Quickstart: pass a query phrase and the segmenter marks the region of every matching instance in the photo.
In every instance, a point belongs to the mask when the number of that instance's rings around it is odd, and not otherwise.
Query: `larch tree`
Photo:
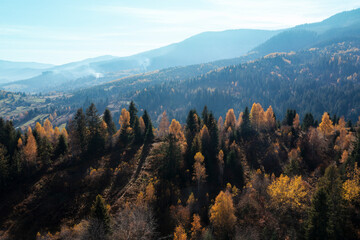
[[[46,119],[43,125],[44,125],[44,128],[45,134],[47,138],[47,139],[51,141],[53,139],[54,131],[53,126],[50,121],[49,119]]]
[[[234,111],[233,109],[229,109],[226,115],[225,122],[225,127],[226,131],[230,126],[232,130],[235,130],[236,122],[236,115],[235,117]]]
[[[300,120],[299,115],[297,112],[296,114],[293,121],[293,126],[296,130],[297,129],[300,127]]]
[[[276,119],[275,119],[273,110],[271,106],[269,106],[265,113],[265,126],[267,130],[270,130],[275,128],[276,124]]]
[[[227,191],[225,192],[221,191],[216,198],[214,204],[210,210],[210,221],[215,231],[215,235],[217,236],[217,239],[229,239],[233,233],[236,221],[235,210],[231,194]]]
[[[32,132],[31,128],[29,126],[27,134],[27,141],[25,147],[23,148],[23,152],[28,163],[33,164],[35,164],[35,162],[37,154],[37,144]]]
[[[257,131],[261,130],[264,122],[265,117],[265,113],[260,103],[254,103],[251,109],[250,114],[250,120],[252,125]]]
[[[205,165],[204,160],[204,156],[200,153],[202,152],[198,152],[194,157],[193,176],[193,180],[195,180],[197,184],[198,192],[199,194],[200,190],[200,184],[206,181],[206,176],[207,178]]]
[[[172,119],[172,121],[169,127],[169,134],[173,135],[177,141],[183,142],[185,141],[185,137],[183,131],[182,133],[182,128],[180,123],[174,119]]]
[[[179,225],[175,228],[174,237],[173,239],[176,240],[187,240],[187,235],[185,231],[185,230],[182,225]]]
[[[158,133],[159,137],[164,137],[168,134],[169,126],[170,124],[165,110],[162,114],[162,115],[159,126],[159,131]]]
[[[142,117],[140,117],[139,120],[139,126],[141,134],[144,135],[145,133],[146,128],[145,123]]]
[[[193,240],[200,240],[203,232],[203,229],[200,220],[200,216],[198,214],[194,214],[193,216],[193,220],[191,224],[191,235],[190,239]]]
[[[219,181],[221,185],[223,183],[224,171],[224,155],[223,150],[220,150],[217,156],[217,159],[219,171]]]
[[[318,129],[326,136],[332,135],[334,130],[333,122],[332,122],[328,113],[326,112],[325,112],[322,117],[322,120],[320,124],[319,125]]]

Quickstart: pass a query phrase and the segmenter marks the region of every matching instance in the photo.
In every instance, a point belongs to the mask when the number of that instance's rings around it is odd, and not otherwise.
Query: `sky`
[[[55,64],[61,64],[104,55],[127,56],[181,41],[193,35],[206,31],[218,31],[230,29],[282,29],[305,23],[310,23],[320,21],[339,12],[360,8],[360,0],[214,0],[57,0],[0,0],[0,60],[40,62]]]

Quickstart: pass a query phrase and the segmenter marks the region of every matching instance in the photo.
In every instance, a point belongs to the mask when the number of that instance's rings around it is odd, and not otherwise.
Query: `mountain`
[[[273,52],[284,52],[297,51],[299,50],[313,47],[324,42],[338,41],[356,38],[360,38],[360,9],[355,9],[355,10],[343,12],[317,23],[307,24],[300,25],[286,30],[274,36],[265,42],[261,44],[251,51],[255,53],[259,56],[263,56]]]
[[[58,91],[68,91],[83,87],[94,85],[114,79],[136,74],[170,67],[204,63],[222,59],[239,57],[245,54],[251,49],[278,33],[281,31],[254,30],[241,29],[218,32],[207,32],[196,35],[181,42],[164,47],[131,56],[127,57],[121,57],[105,56],[67,64],[51,68],[37,76],[31,78],[1,85],[3,89],[10,91],[41,92]],[[76,83],[75,85],[69,84],[69,82]]]
[[[53,67],[53,65],[33,62],[16,62],[10,61],[0,60],[0,84],[27,78],[33,77],[37,75],[41,74],[41,72],[52,67]]]

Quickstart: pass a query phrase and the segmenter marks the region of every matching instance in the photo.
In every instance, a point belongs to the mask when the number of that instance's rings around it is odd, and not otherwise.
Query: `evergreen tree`
[[[57,157],[61,155],[65,155],[63,154],[67,153],[68,149],[68,144],[66,139],[64,135],[62,134],[61,134],[58,141],[55,152],[55,154]]]
[[[310,209],[308,215],[308,220],[306,230],[306,239],[311,240],[321,240],[328,239],[327,231],[328,219],[328,200],[326,192],[324,188],[320,188],[314,195],[312,200]]]
[[[314,126],[314,119],[312,114],[310,113],[306,113],[302,123],[302,127],[304,131],[305,129],[305,131],[309,129],[309,127]]]
[[[96,199],[91,208],[91,215],[92,219],[99,221],[102,225],[105,231],[105,233],[109,233],[111,229],[110,222],[110,216],[106,205],[104,200],[101,195],[97,195],[96,198]]]
[[[137,109],[134,102],[132,101],[131,100],[129,107],[128,112],[129,110],[130,116],[130,127],[133,128],[134,128],[137,117],[138,119],[137,114],[138,110]]]
[[[85,116],[83,112],[82,108],[79,108],[76,113],[74,119],[72,123],[72,133],[75,146],[72,147],[75,149],[80,148],[81,152],[85,152],[87,147],[87,140],[86,121]]]
[[[104,110],[104,114],[103,118],[105,122],[107,125],[107,129],[110,136],[112,136],[116,131],[115,123],[114,122],[112,118],[112,116],[110,110],[106,108],[105,112]]]
[[[145,136],[144,142],[148,144],[152,143],[154,138],[154,136],[152,124],[151,120],[149,118],[148,126]]]
[[[6,148],[1,143],[0,146],[0,191],[7,185],[10,171],[9,166],[9,159],[8,157]]]
[[[240,126],[240,132],[239,136],[240,136],[244,139],[248,139],[254,132],[254,131],[251,125],[250,119],[250,115],[248,107],[246,107],[244,111],[242,124]]]
[[[145,133],[146,135],[149,125],[149,123],[151,120],[146,110],[145,109],[142,117],[142,118],[144,122],[145,126]]]
[[[283,125],[289,126],[293,126],[293,122],[295,117],[296,117],[296,110],[288,109],[286,113],[286,115],[283,121]]]

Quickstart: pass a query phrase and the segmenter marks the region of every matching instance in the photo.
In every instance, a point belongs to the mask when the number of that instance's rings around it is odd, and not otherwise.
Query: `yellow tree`
[[[53,143],[56,143],[58,139],[61,134],[59,128],[57,127],[55,127],[53,137],[52,139]]]
[[[64,139],[68,140],[68,134],[66,129],[64,127],[61,131],[61,134],[66,138]]]
[[[265,113],[260,103],[254,103],[251,110],[250,115],[250,121],[254,128],[259,131],[262,127],[264,123],[265,115]]]
[[[32,131],[30,127],[28,128],[27,137],[27,142],[23,150],[25,157],[28,162],[29,163],[34,164],[36,159],[37,153],[37,148],[36,141],[32,133]]]
[[[357,164],[356,162],[354,168],[349,174],[348,172],[348,178],[343,184],[343,194],[342,194],[344,199],[350,202],[356,201],[359,202],[360,192],[360,169]]]
[[[339,120],[338,124],[335,125],[335,129],[339,131],[342,131],[340,130],[345,129],[346,125],[346,122],[343,116],[339,119]]]
[[[185,230],[182,225],[179,225],[175,228],[174,237],[173,239],[176,240],[187,240],[187,236]]]
[[[220,150],[217,157],[219,170],[219,178],[220,184],[222,184],[224,169],[224,155],[223,150]]]
[[[193,220],[191,224],[191,240],[200,240],[203,230],[200,220],[200,216],[198,214],[194,214],[193,216]]]
[[[273,110],[271,106],[271,104],[266,111],[265,114],[265,125],[266,129],[270,130],[271,129],[275,128],[276,124],[276,120],[275,119]]]
[[[296,113],[295,117],[293,121],[293,127],[296,129],[300,128],[300,122],[299,115]]]
[[[166,114],[166,111],[164,111],[162,115],[162,117],[160,121],[159,127],[159,131],[158,133],[159,137],[163,137],[167,135],[168,133],[169,126],[170,124],[168,118]]]
[[[45,130],[39,122],[36,122],[35,129],[38,134],[42,137],[46,137],[46,135]]]
[[[172,134],[175,138],[176,140],[181,142],[185,141],[184,133],[182,132],[182,128],[180,123],[174,119],[173,119],[170,125],[169,130],[169,134]]]
[[[146,127],[144,121],[142,117],[139,118],[139,123],[140,131],[142,135],[146,133],[145,132]]]
[[[326,136],[328,136],[332,134],[334,130],[333,122],[331,121],[328,113],[326,112],[325,112],[322,117],[322,121],[319,125],[318,129]]]
[[[45,134],[48,140],[52,140],[52,139],[54,132],[53,127],[49,119],[46,119],[44,123],[44,128]]]
[[[269,185],[267,190],[271,198],[272,202],[275,207],[280,208],[284,207],[285,208],[289,207],[295,210],[303,209],[306,205],[305,204],[308,199],[308,184],[302,180],[301,176],[296,176],[292,178],[281,174],[279,178],[278,178]]]
[[[210,221],[212,224],[215,231],[215,235],[217,236],[217,239],[226,239],[230,237],[233,232],[236,221],[236,217],[234,213],[235,211],[231,194],[227,191],[225,192],[221,191],[216,198],[214,204],[210,210]]]
[[[236,123],[236,127],[239,128],[243,121],[243,112],[240,112],[238,119]]]
[[[234,113],[234,110],[233,109],[229,109],[226,115],[225,122],[225,129],[228,129],[230,126],[234,131],[236,124],[236,117]]]
[[[194,163],[193,169],[194,169],[193,176],[193,180],[197,181],[198,193],[200,189],[200,184],[203,182],[205,182],[207,176],[206,174],[206,170],[204,160],[204,156],[200,153],[202,152],[197,152],[194,157],[195,162]]]
[[[130,114],[124,107],[121,111],[121,114],[119,120],[120,128],[127,129],[130,125]]]

